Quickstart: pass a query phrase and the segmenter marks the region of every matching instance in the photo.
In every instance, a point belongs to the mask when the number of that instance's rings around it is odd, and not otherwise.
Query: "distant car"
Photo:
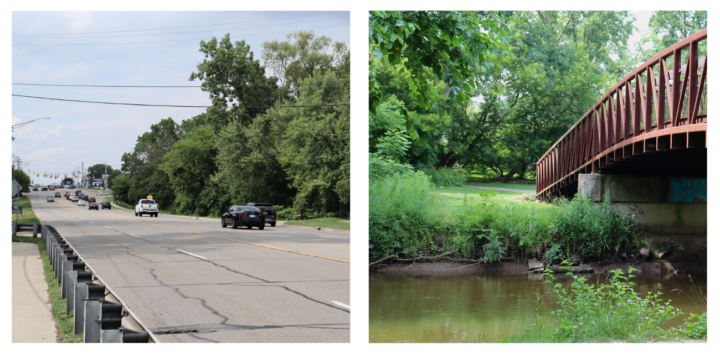
[[[53,202],[55,201],[54,198],[55,197],[49,196],[47,198],[47,202]]]
[[[96,198],[92,196],[91,196],[86,199],[90,202],[96,202]]]
[[[276,227],[276,212],[272,204],[268,203],[261,203],[251,202],[246,205],[256,207],[262,211],[265,215],[265,223],[269,223],[272,227]]]
[[[106,209],[106,208],[111,210],[111,206],[110,202],[103,202],[102,205],[102,209]]]
[[[37,186],[33,186],[32,189],[32,191],[38,191],[38,187]]]
[[[68,188],[71,189],[75,189],[75,186],[73,185],[69,185]]]
[[[76,205],[81,206],[85,206],[86,204],[84,200],[78,200],[78,204]]]
[[[240,226],[247,226],[250,230],[254,225],[263,231],[265,224],[265,214],[257,207],[250,206],[234,205],[229,210],[224,213],[221,219],[221,225],[224,229],[229,224],[234,229]]]
[[[48,186],[48,189],[52,191],[53,190],[55,190],[55,187],[51,185],[52,186]]]
[[[94,202],[89,202],[88,205],[88,210],[92,209],[99,210],[98,204]]]
[[[61,193],[60,192],[56,192],[54,196],[54,197],[58,198],[61,197]]]
[[[47,186],[42,186],[41,191],[47,191],[48,190]]]
[[[89,196],[87,195],[83,195],[83,199],[86,201],[89,201]]]
[[[71,202],[79,202],[79,198],[77,196],[71,195],[70,198]]]

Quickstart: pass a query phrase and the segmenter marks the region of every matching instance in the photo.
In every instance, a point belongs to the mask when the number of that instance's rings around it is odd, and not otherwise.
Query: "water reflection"
[[[528,329],[535,322],[538,295],[542,296],[544,307],[542,311],[546,325],[554,325],[549,313],[554,307],[554,296],[550,284],[545,284],[542,274],[506,275],[465,275],[456,277],[392,275],[371,273],[370,278],[370,342],[441,342],[476,341],[481,338],[485,339],[500,338]],[[704,304],[696,304],[687,296],[670,290],[679,289],[692,296],[692,285],[687,276],[681,275],[662,278],[640,275],[632,280],[637,284],[636,289],[643,296],[649,291],[660,291],[664,293],[662,299],[671,299],[673,306],[680,308],[687,314],[707,311]],[[599,284],[608,281],[609,275],[588,274],[588,283]],[[559,275],[557,280],[567,286],[572,280],[570,276]],[[695,285],[706,292],[706,281],[695,279]],[[667,325],[677,326],[683,322],[683,318],[677,318]]]

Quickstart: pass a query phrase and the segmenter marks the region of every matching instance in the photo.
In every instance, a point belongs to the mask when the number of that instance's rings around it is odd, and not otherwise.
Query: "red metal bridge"
[[[604,174],[663,175],[707,175],[707,54],[699,58],[698,45],[707,40],[707,29],[703,29],[666,49],[641,65],[615,85],[578,120],[538,161],[536,190],[538,198],[546,198],[550,196],[573,196],[577,191],[579,174],[599,173]]]

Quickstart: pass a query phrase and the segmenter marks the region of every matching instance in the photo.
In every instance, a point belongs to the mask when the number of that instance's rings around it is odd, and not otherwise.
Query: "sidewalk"
[[[37,244],[32,243],[26,243],[12,242],[12,343],[56,343],[56,330],[52,316],[47,289],[47,284],[44,278],[43,264]]]

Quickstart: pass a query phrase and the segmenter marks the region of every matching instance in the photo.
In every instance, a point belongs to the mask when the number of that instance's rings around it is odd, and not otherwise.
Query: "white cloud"
[[[93,16],[93,12],[65,12],[65,17],[67,18],[70,25],[70,28],[73,32],[78,31],[90,29],[94,23]]]
[[[33,151],[30,153],[25,155],[24,158],[27,161],[45,161],[53,159],[62,156],[62,154],[68,151],[68,148],[65,146],[58,148],[52,147]]]

